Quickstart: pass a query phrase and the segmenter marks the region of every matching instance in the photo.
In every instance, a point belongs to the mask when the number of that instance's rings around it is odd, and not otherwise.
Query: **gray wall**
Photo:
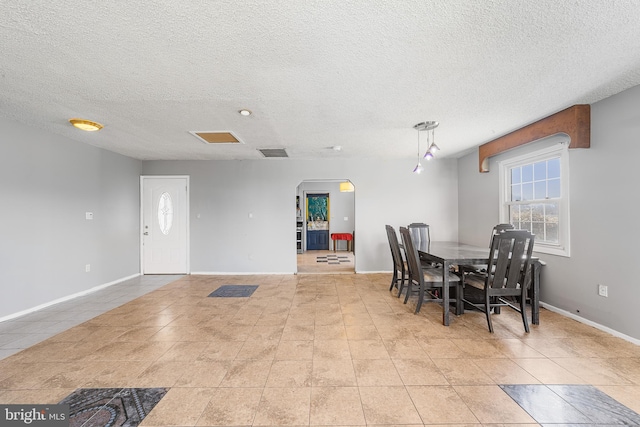
[[[541,300],[549,305],[636,339],[640,339],[640,288],[635,270],[640,252],[636,209],[640,207],[637,187],[640,180],[640,171],[637,165],[640,154],[640,85],[592,105],[591,112],[591,148],[569,150],[570,188],[571,258],[538,254],[547,264],[543,270]],[[460,239],[469,243],[486,244],[491,227],[499,221],[497,161],[548,145],[550,141],[541,141],[490,159],[490,173],[478,174],[478,150],[458,160],[459,192]],[[604,298],[597,295],[597,284],[609,285],[609,298]]]
[[[191,271],[195,273],[292,273],[297,271],[295,237],[295,198],[298,185],[305,180],[325,180],[350,179],[355,185],[356,272],[391,271],[392,265],[384,225],[390,224],[396,227],[414,222],[428,222],[432,227],[432,239],[456,239],[458,234],[457,161],[444,159],[429,163],[427,170],[420,175],[412,174],[413,159],[389,161],[367,159],[351,160],[318,160],[268,159],[251,161],[143,161],[144,175],[190,175]]]
[[[0,239],[0,318],[11,315],[139,273],[139,178],[142,162],[81,143],[38,131],[0,118],[0,197],[2,201]],[[89,221],[85,219],[85,212],[93,212],[94,219]],[[85,264],[91,264],[91,272],[85,272]]]

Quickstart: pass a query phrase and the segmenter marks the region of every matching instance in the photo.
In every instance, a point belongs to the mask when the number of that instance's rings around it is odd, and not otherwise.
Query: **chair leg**
[[[396,285],[397,288],[397,270],[394,269],[393,278],[392,276],[391,284],[389,289],[390,293]]]
[[[414,285],[412,279],[409,277],[407,281],[404,303],[405,304],[407,304],[408,301]]]
[[[531,332],[530,331],[527,319],[526,310],[526,299],[524,293],[520,299],[520,306],[522,318],[526,334],[527,333]]]
[[[415,314],[417,314],[420,310],[424,297],[424,291],[425,293],[424,287],[420,286],[419,289],[419,294],[418,301],[416,307]]]
[[[493,328],[491,318],[491,298],[488,292],[485,291],[485,312],[487,320],[489,332],[493,334]]]

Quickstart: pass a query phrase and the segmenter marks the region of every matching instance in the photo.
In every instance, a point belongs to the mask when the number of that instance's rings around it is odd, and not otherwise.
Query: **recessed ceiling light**
[[[84,119],[74,118],[68,120],[73,126],[84,131],[97,131],[103,128],[103,125],[99,123]]]
[[[248,116],[252,115],[252,112],[250,110],[246,109],[242,109],[237,112],[243,116]]]
[[[342,151],[342,146],[338,145],[333,146],[331,148],[335,151]]]

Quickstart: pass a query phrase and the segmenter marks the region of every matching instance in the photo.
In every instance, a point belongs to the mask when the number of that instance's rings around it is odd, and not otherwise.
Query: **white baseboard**
[[[540,306],[550,311],[555,312],[564,316],[568,317],[581,323],[586,324],[600,330],[608,333],[612,335],[623,339],[637,345],[640,345],[640,340],[629,336],[600,324],[576,315],[568,311],[564,310],[543,302],[540,302]]]
[[[220,276],[235,275],[239,276],[248,275],[294,275],[295,273],[290,271],[288,272],[218,272],[220,271],[214,272],[193,272],[193,271],[189,274],[194,275],[209,275],[216,276],[216,275]]]
[[[127,277],[121,278],[111,282],[96,286],[87,290],[66,296],[46,303],[0,318],[0,322],[1,322],[17,318],[43,309],[67,301],[90,294],[108,287],[140,276],[140,272]]]

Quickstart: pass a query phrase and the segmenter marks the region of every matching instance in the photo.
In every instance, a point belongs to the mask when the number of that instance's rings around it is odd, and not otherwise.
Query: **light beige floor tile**
[[[237,360],[232,362],[227,373],[220,384],[220,387],[264,387],[273,361],[267,360]]]
[[[171,361],[167,362],[154,362],[137,377],[136,382],[141,387],[172,387],[187,369],[187,365],[180,361]]]
[[[349,340],[348,343],[352,359],[390,359],[389,354],[382,340]]]
[[[268,426],[300,426],[309,424],[311,387],[305,388],[266,388],[263,393],[253,425]]]
[[[393,362],[405,386],[414,385],[449,385],[448,381],[435,364],[435,363],[428,358],[424,358],[420,359],[395,359]]]
[[[362,325],[357,324],[353,325],[345,325],[346,335],[349,340],[381,340],[381,338],[376,327],[371,323],[366,324]]]
[[[587,382],[594,385],[630,385],[633,383],[621,375],[604,360],[591,358],[552,358],[553,361]]]
[[[266,387],[311,387],[311,382],[313,364],[311,360],[277,360],[272,364],[269,375],[267,380]]]
[[[522,340],[516,339],[497,339],[494,344],[499,351],[511,358],[543,358],[546,356],[534,349]]]
[[[389,354],[392,359],[415,359],[428,358],[427,354],[420,345],[416,339],[407,339],[403,340],[388,340],[383,342]]]
[[[403,385],[402,380],[397,371],[393,362],[389,359],[354,359],[353,364],[358,386],[362,387],[371,386],[398,386]]]
[[[509,359],[474,359],[474,363],[497,384],[539,384],[539,381],[516,363]]]
[[[346,340],[347,338],[346,332],[345,328],[343,324],[335,325],[318,325],[316,324],[314,328],[314,335],[315,339],[322,340]]]
[[[457,346],[449,339],[418,339],[418,343],[431,359],[448,358],[464,358],[466,353]]]
[[[495,339],[452,339],[451,341],[464,352],[464,358],[504,358],[507,356],[500,351],[498,347],[494,343]]]
[[[276,352],[275,359],[278,360],[313,360],[314,344],[313,340],[306,340],[304,341],[280,341]]]
[[[359,387],[361,399],[367,425],[378,424],[382,425],[405,424],[420,424],[422,421],[405,387]]]
[[[171,388],[152,410],[142,421],[141,427],[148,426],[194,426],[202,414],[214,395],[215,389],[211,388]]]
[[[351,353],[349,347],[349,342],[346,340],[324,340],[316,339],[314,342],[314,347],[313,358],[316,359],[351,359]]]
[[[440,423],[444,424],[455,423],[477,423],[478,420],[457,393],[451,386],[408,386],[407,390],[419,413],[422,420],[425,424],[435,424]]]
[[[213,395],[196,424],[198,426],[248,426],[253,424],[262,394],[262,388],[219,388],[214,391]]]
[[[312,324],[287,325],[283,328],[282,340],[313,340],[315,337],[315,327],[312,320]]]
[[[535,358],[536,359],[514,359],[512,360],[524,369],[539,381],[544,384],[584,384],[587,382],[551,360]]]
[[[278,341],[272,340],[251,339],[246,341],[236,356],[236,360],[244,360],[248,359],[263,360],[274,360],[278,345]]]
[[[357,384],[353,365],[351,359],[314,359],[313,361],[312,380],[312,386],[316,387],[337,386],[356,386]]]
[[[455,385],[469,385],[496,384],[492,379],[470,359],[433,359],[435,364],[450,384]]]
[[[197,360],[198,358],[210,344],[209,342],[177,342],[166,352],[157,361],[178,361],[189,362]]]
[[[231,365],[231,361],[197,361],[185,363],[185,369],[183,373],[174,384],[174,387],[202,387],[211,388],[219,386],[222,380],[227,373]]]
[[[56,404],[75,391],[75,389],[56,388],[54,389],[34,389],[12,390],[7,390],[0,393],[0,404]]]
[[[244,344],[242,341],[215,341],[210,343],[209,343],[196,359],[199,361],[230,360],[234,360],[237,355]]]
[[[535,420],[498,386],[454,386],[454,389],[481,423],[501,423],[505,424],[518,423],[535,423]]]
[[[320,426],[332,426],[336,425],[345,426],[358,426],[366,424],[359,392],[357,387],[313,387],[311,394],[310,424]]]

